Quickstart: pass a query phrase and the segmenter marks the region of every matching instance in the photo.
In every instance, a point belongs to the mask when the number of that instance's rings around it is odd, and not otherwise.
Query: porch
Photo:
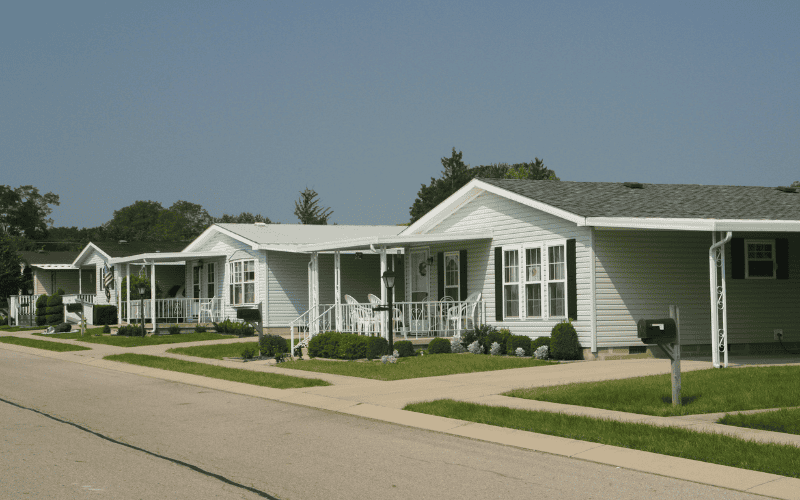
[[[12,321],[16,326],[35,326],[36,322],[36,301],[44,294],[30,294],[26,295],[11,295],[9,298],[9,325]],[[62,302],[65,304],[73,303],[79,301],[85,304],[93,304],[94,300],[94,294],[66,294],[62,296]],[[67,314],[65,309],[65,318],[67,318]]]
[[[143,315],[146,323],[154,323],[153,329],[155,330],[158,323],[198,323],[219,322],[223,320],[223,300],[219,298],[169,298],[165,299],[133,299],[129,301],[122,302],[121,307],[120,319],[124,318],[128,324],[140,323]],[[153,322],[153,311],[155,311],[155,322]]]

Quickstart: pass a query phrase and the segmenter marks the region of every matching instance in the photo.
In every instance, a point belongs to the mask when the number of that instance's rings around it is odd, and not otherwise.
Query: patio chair
[[[345,301],[347,305],[351,325],[354,325],[357,333],[370,334],[377,325],[376,319],[370,307],[362,304],[349,295],[344,295]]]
[[[201,300],[200,302],[198,314],[198,322],[202,324],[204,316],[208,318],[208,321],[214,321],[213,308],[213,299],[208,299],[206,300]]]
[[[400,308],[397,307],[393,307],[393,313],[394,331],[395,333],[399,332],[404,325],[403,314]],[[382,303],[380,298],[373,294],[368,294],[368,298],[371,304],[380,306]],[[376,315],[376,321],[380,321],[380,317]]]
[[[475,328],[475,311],[481,297],[481,292],[475,292],[467,297],[465,301],[451,307],[447,311],[446,328],[448,330],[452,321],[455,331],[461,332],[463,323],[464,329],[467,329],[470,322],[472,323],[472,328]]]

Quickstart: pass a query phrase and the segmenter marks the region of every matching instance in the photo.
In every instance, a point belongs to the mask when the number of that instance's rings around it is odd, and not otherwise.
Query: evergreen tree
[[[294,212],[302,224],[306,224],[327,225],[329,216],[334,212],[328,208],[322,208],[318,206],[317,193],[313,190],[306,188],[301,194],[300,198],[295,204],[296,208]]]

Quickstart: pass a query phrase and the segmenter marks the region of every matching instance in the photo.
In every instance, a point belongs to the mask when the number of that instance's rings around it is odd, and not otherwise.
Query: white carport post
[[[317,252],[313,252],[311,256],[309,271],[310,280],[309,287],[309,316],[308,320],[310,324],[310,333],[313,335],[319,333],[318,329],[319,301],[319,256]]]
[[[382,277],[387,270],[387,256],[386,247],[382,246],[380,249],[380,275],[379,279],[381,294],[381,301],[382,305],[387,303],[388,298]],[[386,318],[386,312],[380,312],[380,329],[381,335],[388,340],[388,334]]]
[[[336,331],[341,332],[343,327],[341,304],[341,256],[339,251],[335,251],[334,256],[334,281],[335,295],[334,300],[335,304],[336,326]]]
[[[131,280],[130,271],[130,262],[126,266],[126,294],[127,299],[126,314],[126,323],[130,326],[130,307],[131,297],[130,284]]]
[[[119,270],[114,272],[116,282],[115,283],[115,289],[117,302],[118,322],[120,325],[122,322],[121,312],[122,310],[121,287],[121,280]],[[116,264],[112,269],[112,270],[118,267]]]
[[[725,238],[716,243],[716,232],[712,230],[712,243],[709,252],[711,307],[712,337],[712,363],[715,368],[720,368],[720,352],[724,352],[724,367],[728,368],[727,325],[726,288],[725,269],[725,244],[731,240],[733,232],[727,232]],[[722,322],[722,328],[720,328],[720,314]],[[718,277],[718,266],[720,269]]]
[[[155,262],[151,260],[151,298],[150,302],[151,306],[151,318],[153,327],[152,332],[155,333],[157,329],[156,318],[156,285],[155,266]]]

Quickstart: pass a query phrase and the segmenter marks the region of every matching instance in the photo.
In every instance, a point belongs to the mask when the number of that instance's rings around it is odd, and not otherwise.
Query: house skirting
[[[652,357],[662,359],[668,359],[667,355],[657,346],[643,345],[639,346],[600,348],[593,354],[590,349],[584,349],[584,360],[603,360],[622,359],[636,357]],[[767,354],[787,354],[786,350],[800,357],[800,342],[784,342],[782,347],[778,342],[754,343],[728,344],[729,356],[747,356]],[[711,345],[707,344],[700,345],[681,345],[681,356],[689,358],[711,356]]]

